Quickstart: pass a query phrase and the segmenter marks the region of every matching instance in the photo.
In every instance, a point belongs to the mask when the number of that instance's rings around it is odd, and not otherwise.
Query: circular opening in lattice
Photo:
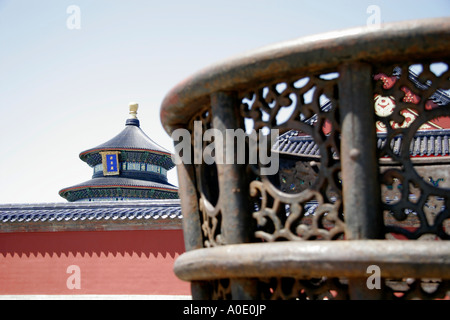
[[[385,210],[383,214],[384,218],[384,222],[388,232],[386,235],[386,239],[397,239],[404,240],[409,238],[420,226],[420,221],[416,213],[409,209],[405,209],[395,213],[387,210]]]
[[[439,219],[440,215],[445,214],[445,212],[444,212],[446,208],[445,203],[445,199],[439,196],[431,195],[426,199],[423,209],[428,225],[435,225],[435,224]]]
[[[312,187],[316,180],[318,176],[318,171],[320,164],[317,160],[305,161],[300,160],[296,161],[292,159],[280,159],[279,181],[277,181],[279,184],[279,190],[290,194],[299,193],[303,191]]]

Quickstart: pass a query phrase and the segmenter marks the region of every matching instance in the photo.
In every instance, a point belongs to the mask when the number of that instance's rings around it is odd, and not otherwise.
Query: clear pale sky
[[[0,0],[0,151],[0,203],[66,202],[57,194],[60,189],[89,180],[93,170],[78,158],[80,152],[107,141],[123,129],[128,115],[128,103],[133,100],[139,103],[138,117],[142,128],[150,137],[168,150],[173,151],[171,139],[162,128],[159,116],[160,105],[167,92],[180,81],[200,69],[231,56],[277,42],[329,31],[365,25],[370,15],[366,9],[371,5],[378,5],[382,22],[450,16],[450,0],[389,0],[292,1],[238,0],[217,1],[89,0]],[[66,22],[71,15],[66,8],[75,4],[80,10],[80,29],[69,29]],[[169,173],[169,182],[178,185],[174,168]]]

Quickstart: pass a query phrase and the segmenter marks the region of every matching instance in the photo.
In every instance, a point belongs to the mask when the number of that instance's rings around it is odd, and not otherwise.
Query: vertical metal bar
[[[370,65],[359,63],[351,63],[343,66],[340,70],[339,95],[341,120],[341,160],[343,184],[344,211],[346,227],[346,238],[350,240],[357,239],[371,239],[380,237],[382,223],[380,209],[380,187],[378,181],[378,160],[376,154],[377,148],[371,74],[371,69]]]
[[[224,163],[216,163],[217,167],[219,187],[219,204],[222,211],[222,233],[226,244],[239,244],[249,242],[253,236],[252,218],[250,212],[249,192],[248,183],[246,176],[246,165],[236,163],[236,157],[234,163],[226,163],[226,151],[231,152],[236,156],[236,144],[234,150],[226,150],[227,141],[224,141],[222,150],[216,150],[216,152],[222,152],[222,157],[217,157],[223,159]],[[243,120],[239,113],[239,106],[236,92],[218,92],[211,95],[211,106],[213,121],[213,127],[221,132],[225,140],[227,129],[243,129]],[[231,290],[233,299],[257,299],[256,281],[251,279],[231,279]]]
[[[220,207],[223,211],[223,220],[222,231],[226,244],[235,244],[249,242],[252,236],[252,219],[249,213],[249,193],[248,182],[246,178],[246,165],[237,163],[236,158],[234,163],[216,163],[217,167],[220,194],[219,199],[220,203]],[[243,121],[240,115],[237,100],[237,95],[233,93],[218,92],[211,95],[211,103],[213,122],[213,127],[221,132],[224,139],[226,138],[226,129],[234,130],[239,128],[243,129]],[[216,150],[217,153],[222,152],[223,156],[219,157],[225,161],[226,157],[226,151],[234,152],[237,150],[226,150],[226,142],[224,141],[222,150]]]
[[[179,164],[177,167],[177,172],[179,184],[179,191],[181,208],[183,217],[182,221],[185,247],[186,251],[202,248],[203,246],[203,240],[201,226],[201,219],[200,221],[201,214],[198,205],[198,198],[195,186],[195,179],[193,164]]]
[[[203,239],[201,227],[201,214],[198,207],[198,198],[196,188],[194,165],[192,164],[180,163],[182,164],[177,165],[177,172],[179,184],[179,191],[181,208],[183,217],[182,221],[184,241],[186,251],[198,249],[203,247]],[[208,282],[200,281],[191,281],[191,292],[193,300],[201,300],[208,299],[210,294],[209,286]]]
[[[351,240],[380,238],[382,234],[382,217],[380,209],[380,187],[378,181],[378,160],[376,154],[376,136],[371,69],[370,65],[357,62],[353,62],[340,66],[339,93],[339,100],[341,120],[341,160],[343,188],[344,216],[346,227],[345,233],[346,239]],[[349,279],[350,295],[351,299],[373,299],[380,296],[382,290],[369,290],[366,285],[366,279],[355,278]]]

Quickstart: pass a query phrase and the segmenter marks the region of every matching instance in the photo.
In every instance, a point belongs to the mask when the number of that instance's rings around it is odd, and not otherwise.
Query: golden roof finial
[[[129,105],[129,111],[130,117],[128,118],[133,119],[137,119],[137,113],[138,107],[138,103],[132,102],[130,102]]]

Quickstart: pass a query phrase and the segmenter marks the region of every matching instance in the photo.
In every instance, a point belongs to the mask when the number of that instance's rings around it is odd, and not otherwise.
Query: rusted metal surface
[[[253,237],[252,219],[248,214],[250,207],[248,200],[249,195],[248,184],[245,173],[246,168],[245,164],[237,164],[235,160],[234,163],[222,163],[216,164],[218,173],[218,178],[220,194],[217,206],[220,206],[221,210],[227,214],[223,216],[223,236],[225,244],[248,243]],[[237,95],[223,92],[219,92],[212,95],[211,102],[211,110],[213,114],[213,124],[214,128],[219,130],[225,138],[225,129],[237,129],[243,127],[242,119],[239,116],[239,110],[237,107]],[[226,148],[224,144],[222,148],[216,149],[216,152],[221,152],[224,160]]]
[[[357,240],[353,241],[332,241],[278,242],[270,245],[262,244],[248,244],[223,246],[192,251],[179,257],[175,264],[175,273],[183,280],[201,279],[205,281],[214,280],[224,295],[217,298],[228,298],[232,296],[229,284],[229,280],[259,279],[259,294],[253,294],[259,299],[300,298],[307,293],[309,298],[318,297],[345,299],[396,299],[398,294],[410,295],[415,298],[444,298],[450,286],[450,247],[445,243],[396,241],[388,245],[382,240]],[[372,273],[371,265],[379,268],[382,278],[379,289],[367,289],[368,278]],[[285,283],[289,283],[288,279],[295,279],[299,282],[290,291]],[[412,279],[417,277],[427,279],[423,281]],[[264,287],[267,283],[272,283],[271,287]],[[310,278],[316,279],[309,283]]]
[[[379,200],[380,196],[380,190],[378,182],[378,176],[376,150],[376,132],[374,126],[374,112],[361,112],[361,110],[371,110],[373,106],[373,97],[371,76],[372,72],[370,65],[360,63],[342,64],[340,71],[340,83],[339,87],[341,123],[341,154],[342,172],[344,203],[344,213],[346,225],[346,236],[347,240],[371,239],[382,237],[382,217],[378,214],[380,210]],[[372,183],[360,183],[363,181]]]
[[[424,124],[440,117],[450,117],[450,104],[429,104],[437,90],[449,91],[450,67],[450,19],[434,19],[385,25],[380,29],[360,28],[297,39],[251,52],[203,70],[178,85],[166,97],[161,106],[161,121],[169,135],[177,128],[186,128],[193,136],[190,147],[193,154],[193,164],[178,164],[181,201],[187,253],[180,256],[175,265],[175,272],[180,278],[192,282],[193,297],[200,299],[372,299],[444,298],[450,291],[450,247],[445,240],[450,240],[450,194],[448,184],[438,185],[441,172],[448,170],[448,158],[411,158],[411,143]],[[261,174],[262,163],[228,164],[203,162],[202,156],[207,144],[200,135],[207,129],[216,129],[223,133],[228,129],[278,130],[282,134],[294,130],[299,137],[307,137],[317,149],[318,155],[313,158],[299,156],[289,160],[297,175],[287,178],[281,175],[268,176]],[[395,107],[392,112],[380,115],[374,111],[374,95],[393,97]],[[369,266],[379,267],[382,287],[375,291],[367,286]],[[412,65],[421,65],[423,70],[414,81],[408,76]],[[445,64],[447,69],[438,74],[431,72],[431,63]],[[376,130],[380,127],[386,128],[380,145]],[[291,190],[279,184],[283,179],[295,187]],[[416,118],[406,121],[405,112],[413,112]],[[215,161],[224,148],[216,149]]]
[[[184,195],[180,199],[180,204],[182,209],[183,219],[183,230],[185,246],[186,251],[203,248],[200,216],[200,212],[198,208],[198,202],[193,165],[183,164],[177,167],[177,172],[179,184],[179,193]]]
[[[182,255],[176,260],[174,269],[177,276],[183,280],[189,281],[194,279],[205,280],[228,278],[253,278],[276,277],[281,275],[285,277],[300,278],[322,277],[325,273],[328,277],[344,277],[348,278],[363,277],[367,278],[369,265],[378,265],[382,277],[393,278],[424,277],[450,279],[450,246],[445,242],[415,241],[395,241],[387,243],[383,240],[355,240],[353,241],[326,241],[278,242],[268,245],[264,243],[221,246],[196,250]]]
[[[220,210],[225,213],[222,219],[222,228],[224,243],[228,245],[250,242],[253,237],[252,217],[247,214],[250,210],[248,183],[245,173],[246,168],[245,164],[237,164],[236,159],[231,163],[217,163],[218,180],[220,193],[217,206],[220,206]],[[224,137],[227,129],[243,129],[243,122],[239,114],[237,95],[233,93],[218,92],[211,95],[211,111],[213,115],[213,127],[221,132]],[[244,300],[252,299],[256,298],[257,290],[257,286],[254,280],[250,279],[232,279],[230,285],[232,294],[235,299]],[[216,148],[216,153],[221,153],[222,160],[226,158],[226,151],[232,151],[226,149],[226,145]]]

